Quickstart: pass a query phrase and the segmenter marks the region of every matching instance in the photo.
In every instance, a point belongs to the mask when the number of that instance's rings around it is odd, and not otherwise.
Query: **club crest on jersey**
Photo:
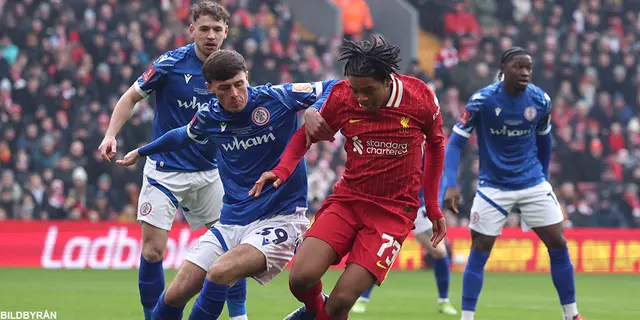
[[[155,73],[156,72],[153,66],[150,66],[142,75],[142,80],[146,83],[149,79],[153,78],[152,77]]]
[[[402,127],[402,129],[400,129],[400,133],[408,133],[409,125],[409,120],[411,120],[407,117],[402,117],[400,121],[400,123]]]
[[[478,212],[473,212],[471,215],[470,223],[473,224],[475,224],[479,222],[480,218],[480,216]]]
[[[269,112],[266,108],[262,107],[257,107],[252,113],[252,121],[257,125],[261,125],[267,124],[270,118],[270,114]]]
[[[144,202],[140,207],[140,213],[143,217],[144,216],[148,215],[151,211],[152,209],[152,205],[148,202]]]
[[[533,121],[536,118],[537,114],[536,108],[532,106],[530,106],[525,109],[524,114],[525,118],[529,121]]]
[[[293,83],[292,86],[292,92],[303,93],[309,93],[313,92],[313,87],[311,83]]]

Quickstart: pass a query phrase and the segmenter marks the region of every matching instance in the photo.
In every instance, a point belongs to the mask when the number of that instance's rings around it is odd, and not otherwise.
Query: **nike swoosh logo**
[[[386,270],[388,268],[382,264],[381,261],[377,261],[376,265],[381,268],[382,268]]]
[[[349,119],[349,123],[356,123],[361,121],[364,119]]]

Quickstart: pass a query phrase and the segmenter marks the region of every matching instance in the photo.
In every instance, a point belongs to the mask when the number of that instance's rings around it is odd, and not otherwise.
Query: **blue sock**
[[[246,306],[247,284],[247,279],[243,278],[232,286],[230,288],[227,295],[227,305],[229,317],[234,317],[243,315],[247,314]]]
[[[149,262],[141,256],[138,276],[140,299],[142,305],[145,312],[145,320],[151,320],[150,315],[164,289],[165,283],[165,279],[162,260],[158,262],[152,263]]]
[[[182,318],[184,306],[180,307],[173,307],[165,304],[164,299],[165,292],[163,292],[159,298],[157,303],[152,313],[152,320],[181,320]]]
[[[360,298],[367,300],[369,300],[373,290],[375,286],[376,285],[373,285],[363,293]]]
[[[463,276],[462,309],[464,311],[475,311],[476,307],[483,283],[484,268],[490,254],[472,250],[471,250]]]
[[[433,259],[434,274],[436,281],[438,289],[439,297],[441,299],[447,299],[449,296],[450,268],[449,267],[450,261],[448,255],[445,255],[445,257],[441,259]]]
[[[188,320],[213,320],[218,318],[222,312],[230,287],[226,285],[222,285],[214,283],[208,280],[205,280],[204,285],[199,296],[194,304]]]
[[[576,302],[575,293],[575,286],[574,271],[567,247],[556,249],[549,249],[551,275],[561,303],[563,305],[571,304]]]

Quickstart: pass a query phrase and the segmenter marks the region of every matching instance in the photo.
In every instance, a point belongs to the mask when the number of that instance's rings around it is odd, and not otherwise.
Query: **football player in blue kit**
[[[551,186],[547,180],[552,148],[551,125],[551,116],[552,105],[550,97],[538,87],[530,83],[533,65],[531,56],[523,48],[515,47],[504,52],[501,58],[499,81],[477,91],[470,99],[463,114],[455,125],[446,151],[443,183],[446,187],[443,206],[457,212],[459,193],[456,184],[457,172],[462,148],[474,129],[477,133],[480,160],[479,185],[472,206],[469,227],[472,239],[471,250],[463,277],[462,307],[461,320],[473,320],[483,281],[484,268],[496,238],[500,234],[509,214],[516,209],[520,210],[523,223],[534,231],[546,246],[550,257],[551,276],[559,297],[565,320],[584,320],[578,313],[576,302],[574,272],[563,230],[563,214]]]
[[[250,276],[264,285],[282,271],[292,258],[309,225],[306,215],[307,199],[307,179],[306,164],[301,162],[286,183],[269,185],[262,192],[264,196],[252,195],[252,190],[262,173],[277,165],[288,142],[299,127],[297,112],[312,107],[319,109],[330,92],[335,81],[257,86],[248,86],[248,75],[244,59],[238,52],[227,50],[220,50],[211,55],[204,63],[203,71],[207,88],[217,96],[207,105],[201,107],[189,125],[171,130],[158,139],[125,155],[124,159],[116,161],[120,165],[133,165],[140,157],[191,147],[196,144],[214,143],[218,146],[217,159],[224,188],[223,206],[219,222],[200,238],[198,243],[188,255],[176,276],[162,296],[153,312],[154,319],[181,319],[185,304],[194,296],[200,293],[192,309],[189,319],[217,319],[221,313],[230,288],[235,283]]]
[[[163,262],[168,236],[177,210],[180,206],[186,219],[193,230],[209,226],[218,220],[222,204],[223,190],[215,159],[216,145],[195,145],[170,153],[154,154],[147,159],[144,169],[143,185],[140,192],[137,219],[142,225],[142,249],[138,278],[140,297],[146,319],[151,319],[151,313],[165,286]],[[198,109],[207,105],[214,95],[205,87],[202,69],[203,61],[212,53],[219,49],[227,36],[229,15],[225,8],[214,2],[204,1],[192,6],[189,32],[195,43],[164,53],[158,58],[137,80],[120,99],[116,105],[103,141],[99,147],[102,157],[108,162],[115,156],[117,143],[115,137],[130,115],[135,104],[155,92],[156,96],[155,115],[151,134],[154,140],[170,130],[184,126],[192,119]],[[232,320],[246,320],[246,279],[237,283],[228,296],[229,314]]]

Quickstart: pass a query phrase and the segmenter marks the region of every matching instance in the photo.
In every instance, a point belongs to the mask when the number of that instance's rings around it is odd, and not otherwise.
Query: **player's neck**
[[[199,50],[198,49],[196,45],[195,52],[197,57],[203,62],[207,59],[208,55],[207,55]]]
[[[506,86],[504,86],[504,88],[508,95],[515,98],[519,97],[524,91],[525,90],[514,89],[516,88],[510,88]]]
[[[383,106],[388,104],[391,98],[393,86],[389,86],[387,89],[386,95],[386,99],[384,100],[384,104]]]

